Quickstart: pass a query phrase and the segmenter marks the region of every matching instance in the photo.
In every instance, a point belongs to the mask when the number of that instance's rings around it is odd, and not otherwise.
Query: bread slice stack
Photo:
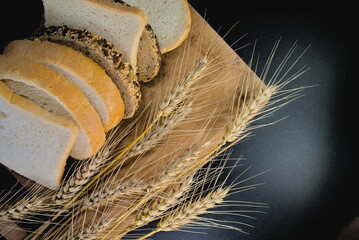
[[[34,181],[38,182],[51,189],[55,189],[60,183],[67,157],[76,139],[79,129],[75,122],[64,117],[60,117],[47,111],[23,97],[16,94],[2,82],[0,82],[0,103],[1,107],[0,114],[0,132],[1,142],[0,147],[1,159],[1,163]]]
[[[93,156],[106,142],[106,132],[117,126],[123,118],[132,118],[139,106],[141,94],[139,81],[148,82],[158,74],[161,62],[161,54],[178,46],[189,32],[186,28],[182,29],[181,39],[176,40],[162,51],[156,33],[147,22],[148,16],[155,18],[153,13],[143,11],[137,7],[132,7],[125,3],[111,0],[43,0],[44,7],[45,25],[43,29],[27,39],[12,41],[0,56],[0,163],[21,175],[51,189],[56,189],[60,184],[68,156],[81,161]],[[187,1],[179,0],[171,0],[181,4],[188,7]],[[188,25],[189,10],[184,18],[184,25]],[[173,12],[174,4],[168,12]],[[163,0],[157,0],[159,4]],[[161,34],[162,30],[156,30]]]

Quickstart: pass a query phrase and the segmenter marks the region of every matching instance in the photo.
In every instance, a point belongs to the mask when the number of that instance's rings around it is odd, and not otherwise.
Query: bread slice
[[[75,142],[79,130],[77,124],[73,121],[63,117],[58,116],[49,112],[26,99],[16,94],[0,80],[0,163],[14,171],[48,188],[55,190],[60,184],[68,155]]]
[[[191,15],[189,6],[187,0],[125,0],[125,2],[132,6],[137,7],[144,11],[148,18],[148,23],[153,29],[159,41],[161,52],[164,53],[172,50],[179,46],[185,39],[188,35],[190,29],[191,23]]]
[[[112,44],[105,39],[86,30],[73,29],[63,26],[58,27],[54,26],[42,30],[31,37],[31,39],[36,39],[45,40],[65,45],[81,52],[92,59],[103,68],[110,77],[115,83],[119,89],[125,105],[125,112],[123,118],[127,119],[132,117],[138,108],[141,97],[140,85],[135,74],[134,70],[131,65],[123,61],[121,52]]]
[[[157,38],[150,25],[146,25],[146,27],[142,34],[140,40],[138,53],[137,58],[137,68],[138,80],[143,82],[147,82],[153,79],[158,73],[160,68],[161,62],[161,56],[160,47]]]
[[[99,115],[104,126],[105,132],[116,126],[122,119],[124,111],[124,105],[120,93],[118,89],[111,79],[99,65],[89,58],[85,56],[80,52],[68,47],[58,44],[45,41],[17,40],[10,43],[5,49],[4,54],[21,58],[25,57],[45,65],[54,70],[76,86],[87,98]]]
[[[4,83],[16,93],[25,97],[36,104],[51,112],[74,120],[78,125],[80,129],[74,146],[70,153],[71,156],[76,159],[85,159],[91,156],[101,148],[105,141],[105,134],[102,123],[100,118],[95,110],[78,88],[68,81],[65,78],[46,66],[28,59],[21,59],[4,55],[0,55],[0,79],[4,79]]]
[[[117,49],[122,52],[124,60],[134,66],[136,66],[137,53],[139,41],[142,33],[147,23],[147,18],[145,13],[138,8],[125,6],[112,0],[43,0],[45,20],[45,27],[56,26],[67,26],[74,29],[87,30],[106,39],[113,44],[114,44]]]

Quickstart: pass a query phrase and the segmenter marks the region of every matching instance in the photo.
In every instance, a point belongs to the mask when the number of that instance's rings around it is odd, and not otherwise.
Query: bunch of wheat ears
[[[68,172],[61,187],[56,191],[48,191],[33,183],[28,189],[2,195],[0,210],[0,224],[1,234],[5,236],[11,234],[13,239],[144,239],[158,232],[185,229],[190,231],[208,226],[234,230],[244,232],[243,227],[252,227],[244,222],[230,222],[218,221],[206,214],[228,214],[245,218],[254,218],[251,214],[263,212],[267,204],[242,201],[225,201],[226,197],[254,188],[260,184],[247,184],[248,180],[258,175],[243,179],[246,169],[238,176],[231,176],[235,180],[228,181],[233,169],[241,166],[238,159],[228,167],[228,162],[234,160],[230,158],[230,148],[250,135],[252,130],[263,125],[254,125],[257,120],[267,118],[284,105],[297,98],[302,89],[287,89],[286,85],[307,71],[305,67],[292,74],[292,66],[286,66],[296,48],[295,43],[275,71],[269,75],[273,60],[279,41],[275,45],[263,69],[259,73],[254,56],[246,66],[240,58],[220,49],[224,42],[207,36],[209,30],[194,22],[190,36],[179,48],[164,57],[161,72],[157,78],[143,87],[143,101],[137,116],[131,120],[123,121],[119,126],[107,133],[107,143],[99,152],[88,160],[75,164]],[[155,220],[158,224],[150,229],[143,228]],[[221,209],[231,206],[241,209],[230,211]]]

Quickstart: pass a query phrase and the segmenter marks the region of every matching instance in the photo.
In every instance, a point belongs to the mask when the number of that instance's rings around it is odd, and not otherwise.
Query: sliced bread
[[[153,29],[158,39],[162,53],[164,53],[172,50],[179,46],[187,37],[190,29],[191,23],[191,15],[189,6],[187,0],[125,0],[125,2],[132,6],[137,7],[144,11],[148,18],[148,23]]]
[[[14,171],[48,188],[55,190],[59,185],[64,172],[66,161],[69,153],[75,142],[79,130],[77,124],[73,121],[63,117],[58,116],[49,112],[26,99],[16,94],[0,80],[0,163]]]
[[[138,53],[137,58],[137,72],[139,81],[143,82],[147,82],[152,80],[158,73],[160,68],[161,62],[161,56],[160,47],[157,38],[152,29],[150,25],[146,25],[146,27],[142,34],[140,40]]]
[[[45,65],[54,70],[76,86],[87,98],[99,115],[104,126],[105,132],[116,126],[122,119],[124,111],[124,105],[120,93],[118,89],[111,79],[100,66],[91,59],[85,56],[80,52],[68,47],[58,44],[46,41],[17,40],[10,43],[5,49],[4,54],[21,58],[25,57]]]
[[[112,0],[43,0],[45,20],[45,27],[56,26],[67,26],[74,29],[87,30],[106,39],[113,44],[114,44],[117,49],[122,52],[124,60],[134,66],[136,66],[137,53],[139,41],[142,33],[147,23],[147,18],[145,13],[138,8],[125,6]]]
[[[78,88],[64,78],[55,71],[39,63],[23,58],[24,59],[2,55],[0,55],[0,79],[4,79],[4,83],[17,94],[25,97],[36,104],[51,112],[74,120],[78,125],[80,130],[74,146],[69,154],[76,159],[85,159],[91,156],[102,147],[105,141],[105,132],[100,118],[95,110]]]
[[[125,112],[123,117],[127,119],[132,117],[138,108],[141,97],[140,85],[135,74],[134,70],[131,65],[123,61],[121,52],[112,44],[105,39],[86,30],[73,29],[65,26],[58,27],[54,26],[42,30],[30,38],[35,39],[46,40],[68,46],[76,50],[80,51],[85,55],[89,57],[102,67],[115,83],[119,89],[125,105]]]

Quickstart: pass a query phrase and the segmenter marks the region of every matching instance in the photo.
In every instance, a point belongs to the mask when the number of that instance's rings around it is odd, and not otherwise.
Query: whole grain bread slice
[[[140,39],[139,48],[137,56],[137,73],[139,81],[144,82],[148,82],[152,80],[158,73],[161,65],[161,53],[159,43],[155,34],[150,25],[146,25],[145,31],[144,30]]]
[[[4,54],[21,58],[27,58],[45,65],[54,70],[76,86],[86,96],[88,100],[93,106],[101,118],[105,132],[116,126],[122,119],[124,111],[124,105],[120,93],[118,89],[111,79],[100,66],[91,59],[85,56],[80,52],[68,47],[58,44],[46,41],[34,40],[36,41],[26,40],[17,40],[10,43],[5,49]]]
[[[36,39],[45,40],[65,45],[81,52],[92,59],[103,68],[120,90],[121,95],[125,105],[125,112],[123,118],[127,119],[132,117],[138,108],[141,97],[140,85],[138,82],[135,72],[131,65],[123,61],[121,52],[111,43],[105,39],[97,35],[86,30],[73,29],[65,26],[53,27],[46,28],[30,37],[32,39]]]
[[[0,163],[21,175],[38,183],[48,188],[55,190],[60,184],[64,171],[67,158],[75,142],[79,129],[75,121],[51,113],[40,107],[28,100],[16,94],[1,81],[0,83]]]
[[[29,100],[49,111],[58,115],[74,120],[78,125],[80,129],[75,144],[70,153],[71,156],[76,159],[85,159],[91,156],[101,148],[105,142],[105,134],[101,119],[93,107],[79,89],[55,71],[42,64],[23,58],[22,59],[15,57],[0,55],[0,79],[4,79],[4,83],[17,94],[25,97]]]

